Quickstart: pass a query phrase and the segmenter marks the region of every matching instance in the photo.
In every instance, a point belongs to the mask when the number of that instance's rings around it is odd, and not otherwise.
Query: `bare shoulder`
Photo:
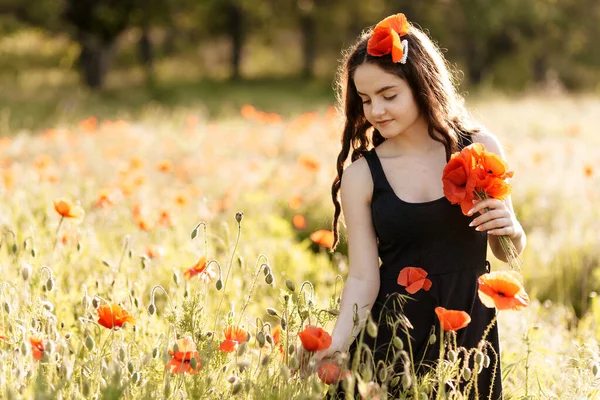
[[[488,131],[483,131],[472,135],[473,143],[480,143],[484,145],[487,151],[492,152],[504,157],[504,154],[501,143],[496,136],[492,133]]]
[[[373,183],[370,170],[366,159],[363,157],[350,164],[345,170],[342,176],[341,189],[342,197],[357,199],[363,199],[370,200],[370,194],[373,190]]]

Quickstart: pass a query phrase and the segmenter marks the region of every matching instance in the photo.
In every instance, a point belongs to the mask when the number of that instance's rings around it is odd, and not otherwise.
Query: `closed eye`
[[[386,100],[392,100],[396,97],[395,93],[394,95],[386,97],[385,95],[384,98]]]

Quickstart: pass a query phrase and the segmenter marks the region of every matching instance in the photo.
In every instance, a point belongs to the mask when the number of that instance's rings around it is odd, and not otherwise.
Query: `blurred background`
[[[600,92],[600,48],[600,3],[595,0],[433,0],[427,1],[355,0],[0,0],[0,83],[3,89],[0,95],[3,129],[33,129],[53,123],[66,113],[77,115],[80,109],[102,116],[136,113],[151,100],[167,106],[197,103],[211,116],[224,116],[248,102],[274,112],[290,113],[319,104],[333,103],[332,82],[341,50],[352,44],[363,29],[396,12],[404,12],[409,20],[427,30],[443,49],[449,61],[461,72],[459,76],[462,89],[472,92],[487,90],[518,92],[536,90]]]

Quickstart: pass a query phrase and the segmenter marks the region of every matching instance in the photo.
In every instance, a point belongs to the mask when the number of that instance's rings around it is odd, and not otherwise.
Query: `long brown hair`
[[[452,70],[439,49],[428,36],[412,24],[410,30],[403,38],[407,40],[409,48],[406,64],[393,63],[390,54],[378,57],[367,54],[367,44],[372,32],[368,31],[361,36],[355,45],[346,51],[338,72],[337,83],[338,106],[342,109],[345,116],[345,122],[341,141],[342,147],[337,159],[337,175],[332,184],[331,194],[335,209],[333,223],[334,242],[331,251],[335,249],[339,241],[339,220],[341,212],[339,194],[344,166],[349,154],[353,163],[372,148],[384,142],[385,138],[368,122],[364,114],[362,101],[357,92],[353,78],[356,68],[365,63],[374,63],[384,70],[394,74],[406,81],[411,89],[420,111],[428,123],[428,133],[431,138],[443,144],[445,148],[447,161],[458,148],[458,135],[469,136],[480,131],[479,128],[471,118],[464,106],[464,100],[456,91]]]

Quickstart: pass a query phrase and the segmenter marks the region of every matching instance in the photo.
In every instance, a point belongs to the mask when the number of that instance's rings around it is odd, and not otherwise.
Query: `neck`
[[[387,140],[389,146],[395,149],[399,153],[407,155],[420,155],[429,153],[439,147],[440,143],[431,138],[428,133],[428,124],[425,118],[419,118],[415,123],[399,134]]]

